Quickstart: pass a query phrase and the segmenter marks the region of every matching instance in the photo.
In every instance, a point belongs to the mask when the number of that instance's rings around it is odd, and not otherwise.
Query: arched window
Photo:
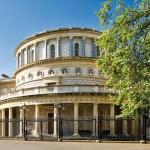
[[[51,45],[50,50],[51,54],[51,58],[55,58],[55,45]]]
[[[77,43],[75,43],[75,56],[79,56],[79,44]]]

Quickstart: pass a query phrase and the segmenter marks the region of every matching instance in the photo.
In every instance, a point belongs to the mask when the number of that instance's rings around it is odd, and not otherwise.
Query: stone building
[[[26,113],[27,117],[36,119],[43,118],[53,118],[55,121],[45,125],[43,131],[48,134],[55,136],[57,136],[57,124],[55,120],[59,114],[62,117],[78,119],[81,118],[96,118],[100,115],[106,117],[113,117],[119,112],[112,102],[109,101],[108,94],[116,94],[116,91],[104,88],[104,85],[108,77],[100,71],[95,65],[95,60],[99,52],[95,43],[100,33],[94,29],[82,28],[57,28],[59,29],[38,33],[28,38],[19,44],[15,50],[16,64],[17,68],[14,74],[14,78],[10,78],[6,76],[0,80],[0,118],[3,120],[22,119],[25,112],[21,109],[24,105],[28,107],[29,111]],[[13,128],[14,128],[11,122],[6,123],[2,122],[0,125],[0,133],[2,137],[6,136],[10,137],[14,134]],[[67,127],[73,135],[79,135],[79,131],[86,130],[88,123],[80,124],[76,121]],[[36,121],[35,124],[30,126],[30,134],[35,136],[39,135],[39,125]],[[110,134],[115,134],[114,121],[109,124],[106,124],[106,129],[110,130]],[[124,134],[127,134],[127,121],[122,123],[122,127],[124,127]],[[20,122],[18,136],[22,136],[23,132],[21,123]],[[96,128],[91,131],[95,132]],[[61,109],[58,109],[60,105]]]

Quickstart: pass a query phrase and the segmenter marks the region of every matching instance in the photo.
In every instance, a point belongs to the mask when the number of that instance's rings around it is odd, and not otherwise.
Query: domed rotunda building
[[[74,28],[59,28],[55,30],[46,30],[45,32],[37,33],[20,43],[16,48],[15,53],[17,68],[14,74],[14,78],[9,78],[6,76],[0,80],[0,118],[3,120],[8,120],[8,122],[0,122],[0,133],[1,137],[23,136],[25,129],[23,126],[24,119],[35,119],[27,125],[28,135],[37,136],[41,134],[50,135],[55,137],[59,135],[57,118],[60,117],[75,120],[75,121],[67,123],[63,121],[63,134],[75,136],[80,136],[86,133],[97,136],[97,124],[92,122],[81,122],[82,119],[97,118],[100,116],[114,117],[117,112],[113,103],[109,101],[108,94],[116,94],[116,92],[109,89],[103,88],[108,76],[101,74],[100,70],[96,68],[95,61],[99,53],[99,51],[96,45],[96,40],[101,33],[95,29],[81,28]],[[108,126],[110,127],[104,126],[109,129],[109,134],[114,134],[115,130],[113,121]],[[43,119],[49,119],[53,120],[42,124],[39,123]],[[14,123],[10,120],[21,120],[18,122]]]

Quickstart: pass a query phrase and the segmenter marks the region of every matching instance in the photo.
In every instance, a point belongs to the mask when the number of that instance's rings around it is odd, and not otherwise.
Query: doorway
[[[54,134],[54,113],[48,113],[48,134]]]

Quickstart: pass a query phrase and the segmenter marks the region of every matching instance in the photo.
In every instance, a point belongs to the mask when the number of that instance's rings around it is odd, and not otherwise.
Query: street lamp
[[[30,111],[29,110],[28,106],[25,105],[25,102],[24,105],[20,107],[20,110],[24,113],[20,114],[23,116],[23,139],[26,140],[26,112]]]

